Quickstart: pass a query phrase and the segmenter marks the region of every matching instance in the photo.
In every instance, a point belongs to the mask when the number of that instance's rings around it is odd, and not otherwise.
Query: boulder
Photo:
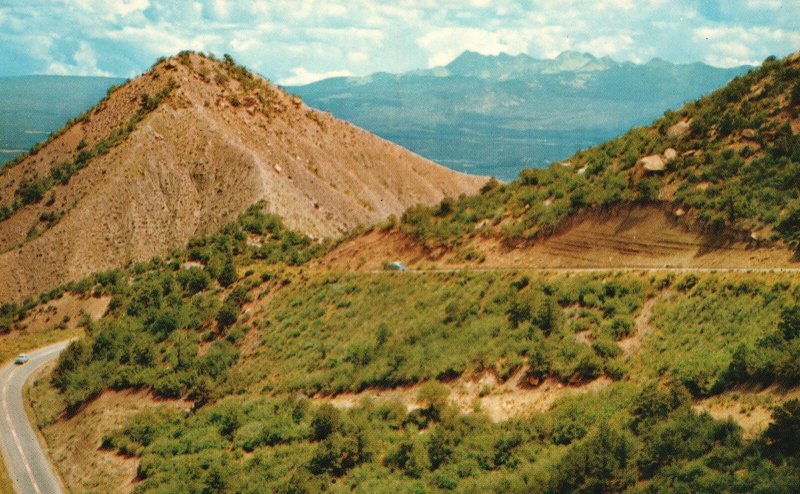
[[[690,129],[690,124],[686,121],[681,121],[667,128],[667,136],[671,138],[679,138],[684,136],[689,133]]]
[[[751,140],[755,139],[757,136],[757,131],[751,128],[747,128],[747,129],[742,130],[741,135],[743,138]]]
[[[641,166],[645,171],[654,172],[658,172],[666,170],[666,163],[663,158],[659,155],[651,155],[643,157],[638,161],[637,165]]]
[[[668,163],[672,161],[678,157],[678,151],[673,148],[669,148],[664,151],[664,157]]]
[[[567,161],[560,163],[561,166],[567,168],[571,168],[573,165],[574,164],[570,161]]]

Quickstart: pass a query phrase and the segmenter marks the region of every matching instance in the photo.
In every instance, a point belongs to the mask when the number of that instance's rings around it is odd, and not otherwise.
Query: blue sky
[[[299,84],[334,75],[362,75],[378,71],[398,72],[445,64],[466,49],[488,54],[503,52],[548,58],[568,49],[642,63],[656,56],[677,63],[700,61],[719,66],[760,63],[767,55],[784,56],[800,49],[800,0],[534,0],[524,1],[458,0],[397,0],[389,2],[361,0],[325,1],[297,0],[242,1],[232,0],[108,0],[0,0],[0,75],[43,74],[102,75],[132,77],[149,67],[156,58],[186,49],[233,55],[237,60],[273,80],[285,84]]]

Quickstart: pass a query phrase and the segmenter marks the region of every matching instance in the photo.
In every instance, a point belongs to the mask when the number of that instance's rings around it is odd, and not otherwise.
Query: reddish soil
[[[633,207],[605,214],[588,214],[576,219],[556,234],[530,243],[508,246],[498,239],[475,237],[469,239],[456,249],[429,249],[397,230],[386,232],[375,230],[339,245],[321,261],[321,265],[344,270],[380,270],[384,262],[398,260],[406,262],[412,269],[439,268],[443,269],[464,267],[479,269],[513,268],[580,269],[649,269],[670,268],[703,269],[796,268],[800,266],[793,258],[792,252],[783,247],[756,247],[749,243],[716,237],[702,233],[683,223],[668,212],[655,207]],[[470,248],[486,257],[483,262],[464,261],[459,253]]]
[[[88,317],[94,321],[100,319],[105,313],[112,297],[79,297],[68,292],[59,298],[38,306],[32,310],[22,322],[21,326],[28,331],[41,331],[51,329],[60,326],[66,328],[76,327],[82,317]]]
[[[42,431],[46,439],[51,455],[66,485],[71,486],[77,492],[112,494],[126,494],[131,492],[135,486],[136,470],[139,462],[138,458],[124,457],[112,451],[102,450],[101,445],[104,434],[124,426],[129,418],[149,408],[164,406],[180,409],[188,409],[192,404],[178,400],[157,400],[144,392],[125,391],[121,392],[108,391],[90,403],[74,417],[59,420]]]
[[[75,124],[39,151],[0,174],[0,205],[13,202],[18,185],[25,179],[48,176],[52,167],[68,161],[127,123],[141,106],[142,95],[153,95],[173,82],[175,87],[159,106],[136,125],[135,130],[106,154],[94,158],[65,185],[54,186],[41,201],[24,207],[0,225],[0,301],[16,300],[88,274],[164,254],[197,235],[213,232],[252,204],[264,200],[266,210],[280,215],[288,226],[315,237],[335,237],[360,225],[372,224],[417,204],[435,204],[444,197],[476,192],[486,179],[456,173],[329,115],[306,107],[302,102],[259,78],[255,88],[243,86],[220,62],[192,54],[190,67],[171,58],[114,92],[91,112],[88,119]],[[50,229],[40,218],[48,212],[62,216]]]

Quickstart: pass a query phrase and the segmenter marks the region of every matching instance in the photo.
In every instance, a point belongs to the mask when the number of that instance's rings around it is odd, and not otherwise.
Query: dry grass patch
[[[48,371],[35,381],[28,391],[29,397],[35,418],[42,427],[41,431],[48,446],[50,455],[66,485],[70,486],[74,492],[107,494],[131,492],[135,485],[138,458],[126,457],[101,447],[104,435],[109,431],[117,430],[126,424],[129,418],[147,409],[162,407],[185,409],[192,405],[182,400],[157,400],[145,391],[106,392],[72,417],[59,416],[57,410],[63,409],[63,404],[49,385]]]

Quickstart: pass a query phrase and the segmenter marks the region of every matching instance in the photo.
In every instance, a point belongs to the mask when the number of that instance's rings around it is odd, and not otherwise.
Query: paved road
[[[18,494],[62,494],[62,489],[58,477],[48,460],[28,419],[23,403],[22,391],[26,382],[34,372],[58,356],[61,351],[65,349],[69,342],[61,342],[30,353],[30,361],[23,365],[15,365],[11,363],[0,369],[0,449],[9,473]]]
[[[443,273],[471,273],[512,272],[534,272],[564,274],[579,273],[599,274],[610,273],[638,273],[642,272],[653,273],[674,273],[685,274],[698,273],[702,274],[721,273],[729,273],[762,274],[777,273],[800,274],[800,268],[789,268],[785,267],[763,268],[759,267],[747,268],[732,268],[670,267],[635,267],[605,268],[601,267],[595,268],[555,268],[528,266],[518,267],[491,267],[487,268],[475,267],[416,269],[409,268],[402,272],[414,274]],[[356,273],[367,273],[374,274],[398,272],[393,270],[379,269],[380,270],[352,271]]]

